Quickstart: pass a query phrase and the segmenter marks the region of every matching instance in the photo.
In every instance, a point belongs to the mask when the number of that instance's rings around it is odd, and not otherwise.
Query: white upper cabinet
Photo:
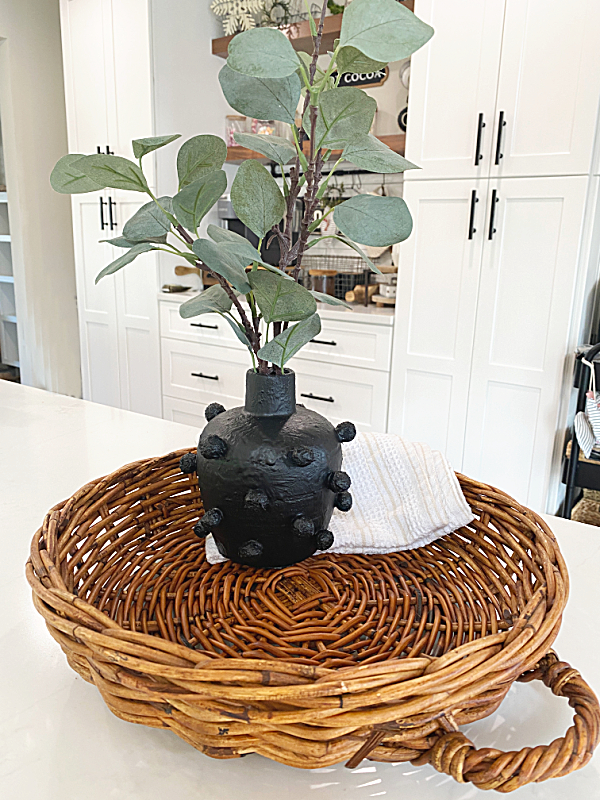
[[[410,440],[423,441],[446,454],[455,469],[461,469],[478,288],[484,240],[488,181],[448,181],[431,182],[414,181],[406,184],[404,195],[415,221],[414,233],[399,246],[400,264],[398,279],[388,430]]]
[[[531,0],[415,0],[415,13],[436,28],[431,41],[412,57],[406,155],[423,169],[406,172],[406,179],[504,177],[586,174],[590,169],[600,90],[600,5],[594,0],[575,0],[571,4]]]
[[[408,159],[419,165],[422,169],[405,172],[405,179],[452,178],[488,176],[491,164],[495,100],[501,48],[504,0],[415,0],[415,14],[435,28],[434,37],[412,57],[406,154]]]
[[[61,0],[61,20],[63,51],[65,71],[65,88],[70,152],[85,154],[96,153],[99,146],[104,153],[109,141],[109,104],[107,93],[106,71],[110,60],[110,54],[106,52],[107,31],[111,22],[106,16],[106,0]]]
[[[600,93],[600,4],[595,0],[575,0],[567,4],[545,0],[506,0],[506,7],[494,134],[496,138],[492,176],[569,175],[586,174],[590,168]]]
[[[569,328],[577,269],[577,256],[586,197],[587,178],[582,176],[491,181],[473,351],[463,468],[466,474],[501,488],[519,501],[539,511],[544,511],[568,344]],[[495,216],[490,220],[492,202]]]

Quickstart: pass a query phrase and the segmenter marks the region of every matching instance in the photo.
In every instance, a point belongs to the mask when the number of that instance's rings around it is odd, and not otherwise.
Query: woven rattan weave
[[[482,788],[508,792],[530,782],[567,774],[587,763],[600,736],[600,710],[595,696],[577,672],[549,651],[559,628],[568,590],[567,572],[555,540],[544,521],[503,493],[459,475],[460,483],[476,517],[473,523],[429,546],[386,556],[322,554],[282,570],[258,570],[229,563],[210,566],[205,559],[204,544],[191,532],[202,504],[194,476],[181,474],[178,463],[183,451],[129,465],[87,485],[49,512],[33,541],[27,573],[37,607],[76,672],[97,686],[110,709],[123,720],[170,729],[204,753],[221,759],[254,752],[295,767],[321,767],[348,760],[351,766],[364,759],[425,764]],[[567,735],[547,745],[507,753],[489,748],[477,750],[457,728],[495,711],[514,680],[541,679],[557,695],[567,697],[576,714]]]

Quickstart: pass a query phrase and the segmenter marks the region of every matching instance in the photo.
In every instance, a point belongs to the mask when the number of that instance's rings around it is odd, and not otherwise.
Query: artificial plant
[[[366,170],[377,173],[397,173],[416,167],[370,134],[377,103],[359,88],[338,86],[342,73],[380,70],[389,62],[406,58],[427,42],[434,31],[395,0],[353,0],[344,13],[340,36],[326,66],[319,63],[326,2],[317,21],[310,17],[314,53],[296,52],[284,34],[275,28],[255,28],[233,37],[227,60],[218,77],[227,102],[241,114],[260,119],[276,119],[291,126],[292,139],[239,132],[235,140],[281,166],[282,189],[266,168],[256,160],[244,161],[237,171],[229,192],[236,215],[259,239],[258,247],[230,230],[208,224],[208,238],[199,237],[199,224],[227,189],[227,176],[222,167],[228,154],[225,142],[215,135],[199,135],[183,143],[177,155],[178,191],[174,197],[155,197],[145,178],[141,162],[145,155],[179,138],[179,134],[133,140],[133,152],[138,163],[113,155],[67,155],[58,162],[50,179],[55,190],[64,193],[91,192],[109,187],[146,193],[151,199],[125,225],[121,236],[107,241],[126,252],[100,272],[96,281],[121,269],[144,252],[159,250],[180,256],[193,265],[211,271],[219,282],[180,306],[184,319],[213,311],[224,317],[250,352],[255,369],[263,374],[278,373],[287,361],[320,331],[316,300],[336,305],[344,302],[303,287],[298,281],[304,253],[324,238],[335,238],[357,251],[373,271],[378,271],[358,245],[389,246],[408,238],[413,224],[403,199],[365,194],[354,196],[330,209],[341,235],[309,238],[321,223],[314,215],[338,164],[345,159]],[[263,240],[267,246],[274,236],[279,240],[280,259],[278,268],[264,262],[260,253]],[[304,208],[298,239],[293,241],[292,222],[297,200],[303,194]],[[333,151],[342,151],[337,161],[328,167]],[[299,108],[301,124],[295,122]]]

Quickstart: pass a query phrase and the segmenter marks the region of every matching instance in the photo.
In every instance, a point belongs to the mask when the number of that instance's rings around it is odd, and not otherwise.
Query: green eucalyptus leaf
[[[246,346],[252,354],[252,347],[247,337],[244,327],[239,323],[231,317],[225,314],[221,314],[222,318],[226,320],[231,327],[234,333],[240,342]]]
[[[148,185],[141,169],[133,162],[120,156],[97,154],[84,157],[77,162],[77,168],[90,178],[102,188],[112,188],[142,192],[148,192]]]
[[[267,324],[277,321],[291,321],[305,319],[316,312],[316,301],[309,291],[299,284],[266,270],[251,271],[247,276],[252,288],[257,303]]]
[[[186,186],[173,198],[173,210],[177,219],[187,230],[195,232],[203,218],[219,199],[226,190],[227,186],[227,176],[224,170],[210,172]]]
[[[258,352],[258,357],[282,367],[306,344],[321,332],[321,322],[318,314],[314,313],[313,315],[291,327],[281,333],[262,347]]]
[[[55,165],[50,176],[50,183],[52,187],[56,192],[66,194],[88,193],[102,189],[103,187],[94,181],[76,167],[76,163],[85,157],[80,154],[69,154],[62,157]]]
[[[358,254],[368,267],[372,271],[378,274],[381,274],[381,270],[379,270],[369,258],[361,247],[344,236],[334,235],[325,235],[319,237],[308,244],[306,250],[326,239],[334,239],[354,250]]]
[[[284,198],[275,180],[266,168],[255,160],[249,160],[242,163],[237,172],[231,188],[231,200],[237,216],[246,226],[262,239],[274,225],[278,225],[284,215],[286,208]]]
[[[320,97],[318,114],[315,136],[315,148],[324,147],[332,149],[343,148],[360,137],[368,134],[371,127],[377,106],[376,100],[368,95],[362,90],[355,87],[344,87],[323,92]],[[310,122],[305,115],[304,125],[305,131],[310,131]],[[309,115],[310,109],[305,113]]]
[[[301,78],[295,73],[283,78],[256,78],[244,75],[234,71],[226,64],[219,73],[219,80],[224,95],[230,106],[242,114],[252,118],[277,120],[290,124],[294,122],[296,109],[301,95]]]
[[[164,243],[171,226],[171,222],[162,209],[158,207],[153,200],[144,205],[128,220],[123,229],[123,238],[133,242],[151,241]],[[172,198],[165,196],[158,199],[159,204],[168,212],[172,214]]]
[[[298,58],[288,38],[278,29],[268,27],[251,29],[237,35],[229,42],[227,64],[233,70],[244,75],[263,78],[282,78],[290,75],[298,69]]]
[[[180,316],[185,319],[212,312],[222,313],[230,310],[232,305],[232,301],[222,287],[218,285],[213,285],[181,305],[179,311]]]
[[[344,148],[343,157],[360,168],[379,173],[397,173],[420,168],[392,150],[385,144],[371,134],[367,134],[356,139]]]
[[[114,273],[133,261],[140,254],[156,249],[151,243],[138,243],[132,247],[125,253],[102,270],[96,278],[95,282],[96,284],[104,277]]]
[[[357,195],[337,206],[334,211],[334,220],[339,229],[354,242],[372,246],[388,246],[403,241],[410,235],[412,228],[412,218],[404,200],[397,197],[385,197],[370,195]]]
[[[330,305],[337,306],[344,306],[351,309],[354,307],[349,303],[344,300],[328,294],[319,292],[315,290],[311,290],[311,294],[314,296],[317,301]]]
[[[175,134],[171,135],[144,138],[133,140],[132,143],[133,151],[135,158],[139,159],[147,154],[168,144],[181,137],[181,134]]]
[[[99,239],[100,243],[108,243],[114,246],[124,248],[130,248],[134,246],[140,242],[133,241],[127,240],[124,236],[120,236],[112,239],[100,240]]]
[[[184,143],[178,151],[177,160],[177,169],[180,189],[197,180],[206,174],[221,169],[227,157],[227,146],[221,138],[210,134],[205,134],[193,137]]]
[[[227,243],[218,244],[208,239],[197,239],[192,246],[194,252],[203,263],[213,272],[223,277],[238,291],[244,295],[252,291],[247,279],[245,268],[248,264],[248,259],[241,256]]]
[[[271,160],[283,166],[291,161],[296,155],[296,150],[293,144],[288,140],[278,136],[259,134],[235,133],[235,141],[240,145],[256,152],[260,153]]]
[[[423,22],[404,6],[394,0],[353,0],[344,13],[341,26],[340,43],[342,47],[351,46],[359,50],[371,59],[386,63],[406,58],[423,46],[433,35],[433,28]]]
[[[382,69],[386,66],[386,62],[377,61],[369,58],[360,51],[354,47],[348,46],[339,49],[336,59],[336,65],[340,74],[349,73],[367,73],[376,71]]]

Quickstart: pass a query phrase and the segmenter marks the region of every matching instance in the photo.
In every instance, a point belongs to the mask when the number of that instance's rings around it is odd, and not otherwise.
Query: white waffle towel
[[[445,457],[425,444],[409,442],[394,434],[358,434],[352,442],[343,445],[343,469],[351,476],[353,505],[349,512],[334,511],[329,527],[334,535],[334,543],[328,552],[378,554],[410,549],[425,545],[471,522],[474,516],[465,499],[457,479]],[[213,537],[209,535],[206,540],[206,551],[208,563],[217,563],[224,560],[217,550]]]

